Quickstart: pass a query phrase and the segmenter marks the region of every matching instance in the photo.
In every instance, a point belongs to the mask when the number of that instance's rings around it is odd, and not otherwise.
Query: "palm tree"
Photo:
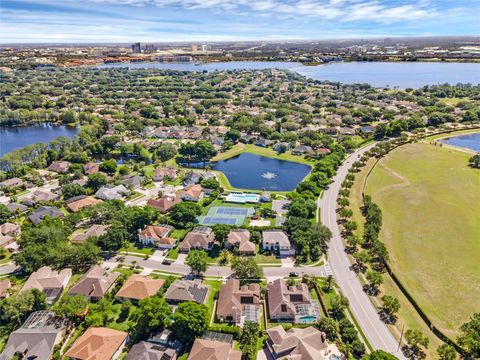
[[[224,265],[225,265],[229,264],[232,258],[232,253],[226,249],[222,249],[219,255],[219,262]]]

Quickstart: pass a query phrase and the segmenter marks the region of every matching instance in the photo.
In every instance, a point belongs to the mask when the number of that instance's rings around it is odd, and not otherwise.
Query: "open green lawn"
[[[383,212],[383,224],[381,238],[389,249],[391,266],[412,295],[437,326],[445,330],[448,335],[453,336],[457,333],[458,327],[480,308],[480,279],[478,268],[478,261],[480,254],[480,171],[467,167],[468,154],[423,143],[405,145],[393,151],[385,158],[381,160],[368,179],[366,191],[381,208]]]

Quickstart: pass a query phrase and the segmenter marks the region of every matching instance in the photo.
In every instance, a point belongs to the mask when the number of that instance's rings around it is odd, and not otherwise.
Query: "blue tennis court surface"
[[[246,218],[251,216],[255,213],[255,209],[251,207],[246,208],[218,206],[210,208],[206,216],[201,216],[197,219],[200,224],[204,225],[208,225],[212,226],[218,224],[242,226],[245,222]]]

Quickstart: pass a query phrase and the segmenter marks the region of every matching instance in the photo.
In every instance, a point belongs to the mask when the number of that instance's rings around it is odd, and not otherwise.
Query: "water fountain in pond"
[[[261,177],[268,180],[271,180],[277,177],[277,175],[275,173],[271,172],[266,172],[262,174]]]

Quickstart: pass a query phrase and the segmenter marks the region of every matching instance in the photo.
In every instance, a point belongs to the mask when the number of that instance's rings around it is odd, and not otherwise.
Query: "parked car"
[[[299,277],[299,273],[297,272],[290,272],[289,275],[289,277]]]

